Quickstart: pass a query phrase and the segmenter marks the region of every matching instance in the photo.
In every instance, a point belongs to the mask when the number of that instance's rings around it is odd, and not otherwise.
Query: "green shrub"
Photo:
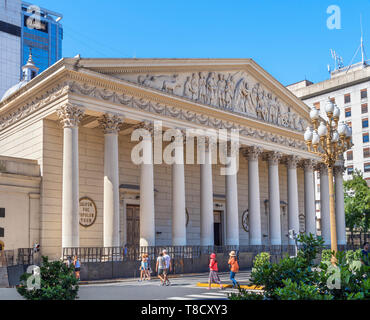
[[[42,256],[42,264],[40,268],[40,288],[27,289],[27,280],[33,275],[29,273],[26,273],[21,276],[21,284],[17,288],[18,293],[29,300],[73,300],[77,298],[78,290],[79,289],[78,282],[75,276],[73,264],[69,267],[61,261],[57,261],[49,262],[47,257]]]
[[[253,262],[253,268],[257,268],[266,263],[270,262],[270,253],[266,252],[262,252],[258,254],[257,254],[254,259]]]
[[[318,254],[323,247],[324,243],[323,239],[321,237],[317,237],[310,233],[309,235],[304,234],[300,234],[298,237],[298,241],[301,246],[301,248],[298,252],[298,257],[300,257],[304,259],[308,265],[313,265],[316,258]]]
[[[285,286],[281,288],[275,288],[275,296],[279,297],[279,299],[284,300],[332,300],[333,296],[329,294],[323,294],[325,295],[319,293],[316,286],[312,285],[306,284],[302,281],[298,283],[294,282],[290,279],[282,280]]]
[[[361,259],[361,249],[359,249],[355,251],[351,250],[346,251],[346,260],[349,264],[353,262],[354,261],[360,261]]]
[[[369,267],[360,263],[357,259],[359,252],[337,252],[336,257],[337,261],[336,265],[332,265],[331,261],[332,253],[330,250],[322,250],[322,259],[319,265],[314,265],[314,259],[322,247],[322,239],[315,239],[312,235],[299,237],[302,247],[297,256],[291,258],[288,256],[276,263],[270,263],[269,259],[263,258],[267,255],[258,255],[254,262],[254,266],[252,270],[251,279],[252,284],[259,286],[263,286],[263,296],[253,293],[240,290],[239,294],[232,295],[228,298],[235,300],[329,300],[339,300],[370,299],[370,294]]]
[[[322,249],[321,256],[321,261],[329,261],[330,263],[332,255],[332,251],[329,249],[324,249],[323,251]]]

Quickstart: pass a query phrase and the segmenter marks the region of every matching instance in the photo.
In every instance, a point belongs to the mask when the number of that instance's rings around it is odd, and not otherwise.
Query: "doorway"
[[[136,205],[127,205],[126,209],[127,219],[127,240],[126,242],[128,246],[138,246],[140,243],[140,206]]]
[[[214,211],[214,245],[217,246],[222,246],[223,240],[222,233],[222,211]]]

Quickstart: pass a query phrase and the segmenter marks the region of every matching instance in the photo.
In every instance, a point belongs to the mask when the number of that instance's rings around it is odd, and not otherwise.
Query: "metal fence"
[[[286,254],[293,255],[295,251],[295,247],[291,245],[275,246],[266,246],[263,245],[259,246],[148,246],[144,247],[137,246],[115,247],[89,247],[67,248],[63,248],[63,260],[66,261],[77,255],[81,262],[96,262],[119,261],[135,261],[140,260],[143,254],[148,254],[149,259],[154,259],[158,256],[160,252],[166,249],[169,255],[173,258],[178,258],[182,259],[191,258],[197,258],[201,255],[208,255],[212,253],[223,254],[227,254],[231,251],[242,252],[249,252],[255,254],[262,252],[268,252],[271,254]]]
[[[33,263],[33,249],[31,248],[21,248],[17,249],[11,250],[6,250],[0,251],[0,266],[4,266],[8,267],[18,265],[32,265]]]

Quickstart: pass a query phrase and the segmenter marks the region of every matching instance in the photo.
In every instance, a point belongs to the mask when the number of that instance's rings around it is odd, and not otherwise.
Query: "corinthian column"
[[[281,232],[280,209],[280,201],[279,180],[279,176],[278,165],[282,155],[278,152],[268,152],[267,157],[269,168],[269,175],[268,179],[269,183],[269,221],[270,245],[281,245]]]
[[[335,199],[336,211],[337,233],[338,245],[346,245],[346,233],[345,218],[344,201],[343,178],[344,166],[343,165],[334,167],[335,183]]]
[[[58,117],[63,125],[64,136],[63,149],[63,178],[62,201],[62,247],[79,247],[79,167],[78,144],[78,125],[83,116],[84,112],[81,108],[68,103],[57,110]]]
[[[200,184],[201,188],[200,193],[201,200],[200,217],[200,239],[201,237],[200,246],[214,246],[214,226],[213,203],[213,194],[212,171],[212,161],[210,149],[210,142],[208,137],[206,137],[204,152],[201,152],[200,177]]]
[[[315,196],[315,190],[314,181],[313,168],[314,164],[312,160],[307,159],[302,162],[302,166],[304,170],[304,192],[305,214],[305,228],[306,234],[312,234],[316,236],[316,219]]]
[[[299,233],[299,213],[298,194],[297,173],[297,169],[298,157],[294,156],[287,156],[287,176],[288,182],[287,180],[288,186],[288,226],[289,230],[293,229],[297,233]],[[294,245],[295,243],[294,239],[289,239],[289,244]]]
[[[259,175],[259,167],[258,160],[259,156],[262,152],[262,148],[254,146],[248,148],[245,153],[244,153],[248,160],[248,202],[249,224],[249,245],[262,245],[261,221],[260,206],[260,198]]]
[[[321,226],[321,235],[326,245],[330,245],[331,241],[330,224],[330,217],[329,194],[329,190],[328,171],[326,165],[321,162],[318,167],[320,174],[320,204]]]
[[[119,170],[118,147],[118,133],[122,124],[122,118],[115,115],[106,114],[98,121],[103,129],[105,138],[104,159],[104,234],[104,247],[116,247],[120,246],[119,227]]]
[[[142,124],[142,128],[147,130],[148,134],[143,136],[142,145],[143,143],[143,163],[141,164],[140,185],[140,246],[155,246],[155,217],[154,194],[153,150],[152,137],[153,129],[153,124],[147,121]]]
[[[172,164],[172,207],[173,213],[172,236],[172,242],[174,246],[186,246],[186,223],[185,190],[184,161],[184,152],[183,139],[179,139],[182,141],[176,142],[175,155],[175,163]]]

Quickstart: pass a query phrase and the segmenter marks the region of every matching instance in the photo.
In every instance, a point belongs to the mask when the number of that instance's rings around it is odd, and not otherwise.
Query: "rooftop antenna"
[[[346,71],[346,73],[347,73],[351,66],[353,62],[353,61],[357,55],[359,50],[361,49],[361,63],[363,67],[366,67],[367,65],[367,60],[366,62],[367,57],[366,55],[364,46],[363,41],[363,35],[362,18],[362,13],[360,16],[360,22],[361,34],[360,45],[357,49]]]
[[[343,58],[336,53],[335,50],[330,49],[331,55],[334,60],[334,71],[338,69],[340,69],[344,67],[343,60]]]

